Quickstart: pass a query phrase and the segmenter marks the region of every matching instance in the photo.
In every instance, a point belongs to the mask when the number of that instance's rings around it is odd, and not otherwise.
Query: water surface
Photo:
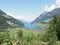
[[[36,25],[30,24],[31,23],[26,23],[24,27],[28,29],[32,29],[39,30],[44,30],[42,28]]]

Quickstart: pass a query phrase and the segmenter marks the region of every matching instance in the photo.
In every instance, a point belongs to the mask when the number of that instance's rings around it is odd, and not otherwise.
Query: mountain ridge
[[[36,23],[41,22],[39,23],[46,21],[44,20],[53,18],[53,16],[57,14],[58,15],[60,15],[60,8],[57,8],[55,9],[50,12],[44,12],[37,17],[32,23]]]
[[[8,28],[8,27],[12,28],[17,27],[23,27],[24,24],[20,21],[19,21],[16,19],[8,15],[4,12],[1,10],[0,11],[0,28]]]

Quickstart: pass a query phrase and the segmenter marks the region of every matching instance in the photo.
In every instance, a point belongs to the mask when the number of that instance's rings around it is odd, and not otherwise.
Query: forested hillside
[[[10,28],[17,27],[23,27],[25,25],[20,21],[19,21],[16,19],[8,15],[4,12],[0,10],[0,29]]]

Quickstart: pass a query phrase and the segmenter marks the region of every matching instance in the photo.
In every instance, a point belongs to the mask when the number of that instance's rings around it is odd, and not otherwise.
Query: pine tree
[[[49,43],[47,44],[50,45],[55,45],[55,44],[57,40],[57,31],[56,31],[58,26],[57,25],[57,16],[55,15],[53,19],[53,20],[50,21],[48,30],[46,34],[46,37],[48,38],[46,38]]]

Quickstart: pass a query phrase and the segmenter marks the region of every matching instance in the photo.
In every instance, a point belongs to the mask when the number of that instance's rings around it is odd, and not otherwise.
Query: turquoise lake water
[[[39,30],[44,30],[40,27],[32,24],[26,23],[24,27],[28,29],[32,29]]]

